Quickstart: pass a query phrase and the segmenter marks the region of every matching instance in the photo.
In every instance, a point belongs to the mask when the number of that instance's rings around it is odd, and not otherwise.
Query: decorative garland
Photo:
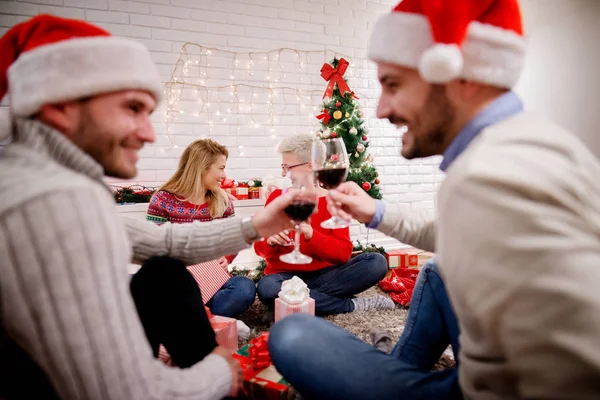
[[[232,276],[245,276],[251,279],[254,283],[258,283],[264,275],[264,270],[266,267],[266,261],[263,259],[261,259],[258,265],[255,269],[251,270],[240,268],[234,266],[230,272]]]

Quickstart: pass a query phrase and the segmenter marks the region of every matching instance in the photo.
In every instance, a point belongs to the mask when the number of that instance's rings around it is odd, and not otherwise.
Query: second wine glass
[[[316,140],[313,144],[312,161],[313,169],[317,178],[321,183],[322,187],[327,190],[335,188],[345,181],[348,175],[349,161],[346,149],[345,144],[341,138],[330,138],[332,139]],[[320,224],[322,228],[329,229],[348,228],[350,223],[336,216],[334,216]]]
[[[287,190],[291,189],[296,191],[296,197],[292,204],[288,205],[284,211],[288,215],[295,225],[295,236],[293,241],[294,247],[293,251],[287,254],[280,256],[281,261],[291,264],[308,264],[312,262],[312,258],[302,253],[299,248],[300,244],[300,224],[307,221],[310,216],[315,212],[318,197],[315,184],[313,173],[309,171],[290,171],[291,187]]]

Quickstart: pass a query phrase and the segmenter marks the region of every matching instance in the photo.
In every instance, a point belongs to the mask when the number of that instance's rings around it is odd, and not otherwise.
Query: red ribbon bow
[[[252,363],[252,367],[255,369],[260,369],[267,368],[271,363],[270,356],[268,350],[268,339],[269,333],[265,332],[250,342],[249,353]]]
[[[343,78],[343,74],[344,75],[349,65],[349,62],[343,58],[339,60],[337,68],[333,68],[328,62],[324,64],[321,69],[321,76],[329,83],[322,98],[332,97],[336,82],[342,96],[344,96],[346,92],[350,92],[353,98],[358,99],[358,98],[350,89],[348,85]]]
[[[315,117],[320,120],[323,119],[323,123],[327,126],[331,116],[326,108],[323,113]]]
[[[220,187],[224,189],[229,188],[234,188],[235,186],[235,181],[232,179],[226,178],[222,180],[221,183]]]

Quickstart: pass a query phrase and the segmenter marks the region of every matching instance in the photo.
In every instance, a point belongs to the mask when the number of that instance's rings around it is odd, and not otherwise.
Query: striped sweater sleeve
[[[227,394],[231,380],[230,371],[225,359],[212,354],[189,369],[168,368],[154,358],[135,309],[129,290],[129,278],[126,265],[131,253],[126,233],[107,194],[95,188],[57,191],[29,201],[0,215],[0,251],[3,255],[0,278],[0,304],[1,318],[8,335],[31,355],[47,374],[60,397],[64,399],[220,399]],[[165,234],[158,234],[164,241],[162,248],[174,248],[185,253],[178,241],[185,237],[201,241],[204,235],[193,233],[193,229],[179,234],[168,228]],[[218,229],[204,224],[208,228],[202,232]],[[150,235],[155,231],[147,230],[142,235]],[[156,229],[161,227],[146,223]],[[232,224],[229,231],[236,231]],[[215,246],[216,240],[208,241]]]

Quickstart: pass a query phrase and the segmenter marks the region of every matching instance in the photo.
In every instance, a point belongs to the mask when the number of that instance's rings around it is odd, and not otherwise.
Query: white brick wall
[[[369,29],[378,16],[390,10],[397,0],[137,0],[33,0],[14,1],[0,0],[0,35],[13,25],[39,13],[49,13],[65,17],[85,19],[109,30],[116,35],[139,40],[149,48],[165,82],[169,80],[182,46],[186,41],[236,52],[267,51],[285,47],[301,50],[332,50],[349,57],[354,68],[354,76],[348,83],[359,96],[371,142],[370,152],[375,156],[375,164],[379,169],[385,197],[390,200],[406,203],[416,208],[430,210],[434,208],[434,192],[443,178],[437,169],[439,158],[411,161],[403,160],[399,155],[399,137],[395,129],[375,118],[375,108],[379,91],[374,65],[366,59],[366,49]],[[172,140],[179,148],[171,148],[171,141],[164,137],[168,130],[164,118],[164,106],[153,116],[158,141],[142,151],[136,182],[151,185],[165,180],[173,171],[184,146],[205,134],[229,146],[231,155],[228,164],[228,175],[238,179],[247,179],[271,174],[278,177],[280,160],[275,152],[276,139],[271,138],[267,117],[266,92],[256,91],[263,100],[256,100],[252,113],[242,107],[239,116],[231,115],[226,123],[213,124],[209,135],[204,114],[193,119],[192,114],[180,116],[179,123],[171,125]],[[278,138],[299,132],[312,132],[319,127],[311,107],[320,105],[320,94],[303,101],[307,107],[301,109],[298,103],[286,108],[275,99],[274,111]],[[331,59],[334,53],[329,52],[328,57],[313,56],[300,73],[293,61],[286,65],[286,77],[280,84],[323,91],[326,83],[318,74],[322,63]],[[215,57],[210,57],[211,69],[206,85],[230,85],[231,59]],[[256,85],[267,85],[266,69],[246,78]],[[261,128],[247,128],[251,118],[261,122]],[[181,102],[181,109],[191,105],[193,113],[197,101]],[[244,145],[242,158],[236,149],[237,145]],[[275,62],[272,76],[277,73]],[[353,228],[355,235],[362,234]]]

